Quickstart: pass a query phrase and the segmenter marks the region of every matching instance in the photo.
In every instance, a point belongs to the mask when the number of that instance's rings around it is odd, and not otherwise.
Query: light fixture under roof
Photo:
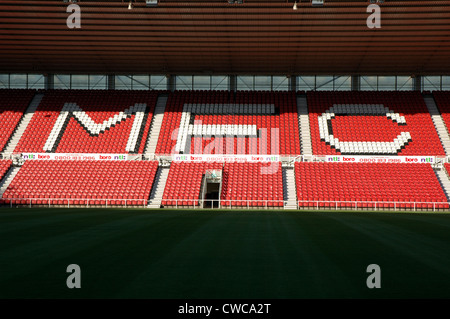
[[[158,4],[158,0],[146,0],[146,6],[148,7],[157,6]]]
[[[297,10],[298,9],[297,4],[297,2],[295,2],[293,6],[293,10]]]
[[[128,7],[128,11],[129,10],[133,9],[133,5],[132,0],[130,0]]]

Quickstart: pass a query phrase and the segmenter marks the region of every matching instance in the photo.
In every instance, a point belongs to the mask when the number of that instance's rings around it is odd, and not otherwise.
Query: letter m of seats
[[[143,128],[143,124],[145,117],[145,110],[148,104],[142,103],[137,103],[134,105],[115,115],[102,123],[95,123],[90,116],[75,103],[65,103],[61,112],[44,146],[44,151],[49,152],[55,152],[69,122],[70,118],[74,118],[87,133],[92,136],[98,136],[116,125],[131,117],[135,113],[135,117],[125,150],[128,152],[137,152],[139,147],[140,133]]]

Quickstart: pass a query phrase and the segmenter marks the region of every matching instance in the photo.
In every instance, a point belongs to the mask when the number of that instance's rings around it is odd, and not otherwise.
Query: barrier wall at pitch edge
[[[322,161],[340,163],[416,163],[433,164],[446,159],[433,156],[360,156],[326,155],[324,156],[313,156],[308,160],[300,156],[295,160],[306,161]],[[224,154],[219,155],[209,154],[173,154],[170,160],[178,162],[233,162],[281,162],[283,158],[279,155],[246,155]],[[73,153],[69,154],[59,153],[23,153],[19,155],[25,160],[112,160],[117,161],[134,160],[138,159],[135,154],[89,154]]]
[[[172,160],[178,162],[182,161],[185,162],[280,162],[280,156],[278,155],[226,155],[198,154],[200,155],[182,154],[172,154]]]
[[[325,156],[327,162],[355,163],[419,163],[432,164],[436,163],[436,157],[432,156],[339,156],[332,155],[328,156]]]
[[[55,153],[21,153],[23,160],[109,160],[122,161],[130,159],[128,154],[79,154],[75,153],[71,154]]]

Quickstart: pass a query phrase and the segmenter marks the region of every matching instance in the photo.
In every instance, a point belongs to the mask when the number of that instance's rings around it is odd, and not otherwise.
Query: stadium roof
[[[144,0],[137,0],[132,10],[128,10],[128,1],[77,1],[81,8],[81,29],[69,29],[66,24],[68,3],[62,0],[44,1],[1,0],[0,5],[0,72],[57,73],[112,73],[135,74],[143,73],[164,74],[347,74],[450,74],[450,1],[402,1],[386,0],[381,5],[381,29],[369,29],[366,24],[368,1],[339,1],[325,0],[324,7],[312,7],[310,0],[302,0],[297,11],[292,10],[293,0],[244,0],[244,4],[228,4],[227,0],[190,1],[160,0],[157,7],[146,7]]]

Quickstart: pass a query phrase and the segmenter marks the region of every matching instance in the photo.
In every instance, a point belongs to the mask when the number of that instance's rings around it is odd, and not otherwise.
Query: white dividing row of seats
[[[325,141],[338,151],[345,155],[346,154],[389,154],[396,155],[411,139],[410,132],[402,132],[391,142],[342,142],[337,138],[332,138]]]
[[[220,115],[268,115],[275,114],[275,104],[223,104],[193,103],[187,103],[183,105],[183,110],[178,131],[177,141],[175,147],[175,151],[180,152],[185,150],[189,136],[194,135],[198,137],[201,136],[209,136],[213,135],[218,136],[232,135],[237,136],[257,136],[257,131],[256,126],[252,125],[216,125],[213,130],[212,125],[209,130],[207,125],[203,128],[205,125],[190,124],[192,114],[205,115],[211,114]]]
[[[178,134],[177,141],[175,147],[175,151],[180,152],[185,150],[188,134],[189,126],[191,114],[192,113],[183,111],[182,114],[180,122],[180,126],[178,129]]]
[[[385,116],[390,119],[400,124],[406,124],[406,118],[386,107],[382,104],[334,104],[332,107],[325,111],[326,114],[330,114],[326,117],[329,119],[333,117],[337,114],[355,115],[368,116]]]
[[[337,116],[353,116],[357,115],[368,116],[384,116],[400,125],[406,123],[405,117],[393,111],[381,104],[335,104],[318,117],[319,131],[321,139],[343,154],[391,154],[395,155],[412,140],[409,132],[403,132],[390,142],[375,142],[369,141],[365,142],[357,141],[341,141],[333,135],[331,126],[331,120]]]
[[[135,117],[133,123],[133,124],[127,143],[126,148],[125,148],[127,152],[136,152],[138,151],[137,146],[138,140],[142,125],[145,125],[144,122],[146,104],[141,104],[140,111],[136,111]]]
[[[137,103],[124,111],[118,113],[101,123],[95,123],[90,116],[75,103],[65,103],[54,125],[44,146],[44,151],[52,151],[53,148],[63,128],[64,124],[69,116],[72,116],[77,119],[90,134],[97,135],[104,132],[107,129],[128,118],[134,113],[136,114],[127,144],[126,151],[132,151],[135,149],[147,105],[144,103]]]
[[[76,104],[74,103],[65,103],[54,125],[44,146],[44,151],[52,151],[53,148],[60,133],[63,128],[65,122],[70,113]]]
[[[242,136],[257,137],[257,125],[234,125],[230,124],[220,125],[211,124],[207,125],[203,125],[191,124],[188,129],[188,135],[192,135],[196,137],[207,136]]]
[[[210,114],[231,115],[235,114],[260,115],[269,115],[275,113],[275,104],[218,104],[220,103],[213,104],[203,103],[199,104],[191,103],[186,103],[183,108],[183,112],[190,112],[194,114]]]

